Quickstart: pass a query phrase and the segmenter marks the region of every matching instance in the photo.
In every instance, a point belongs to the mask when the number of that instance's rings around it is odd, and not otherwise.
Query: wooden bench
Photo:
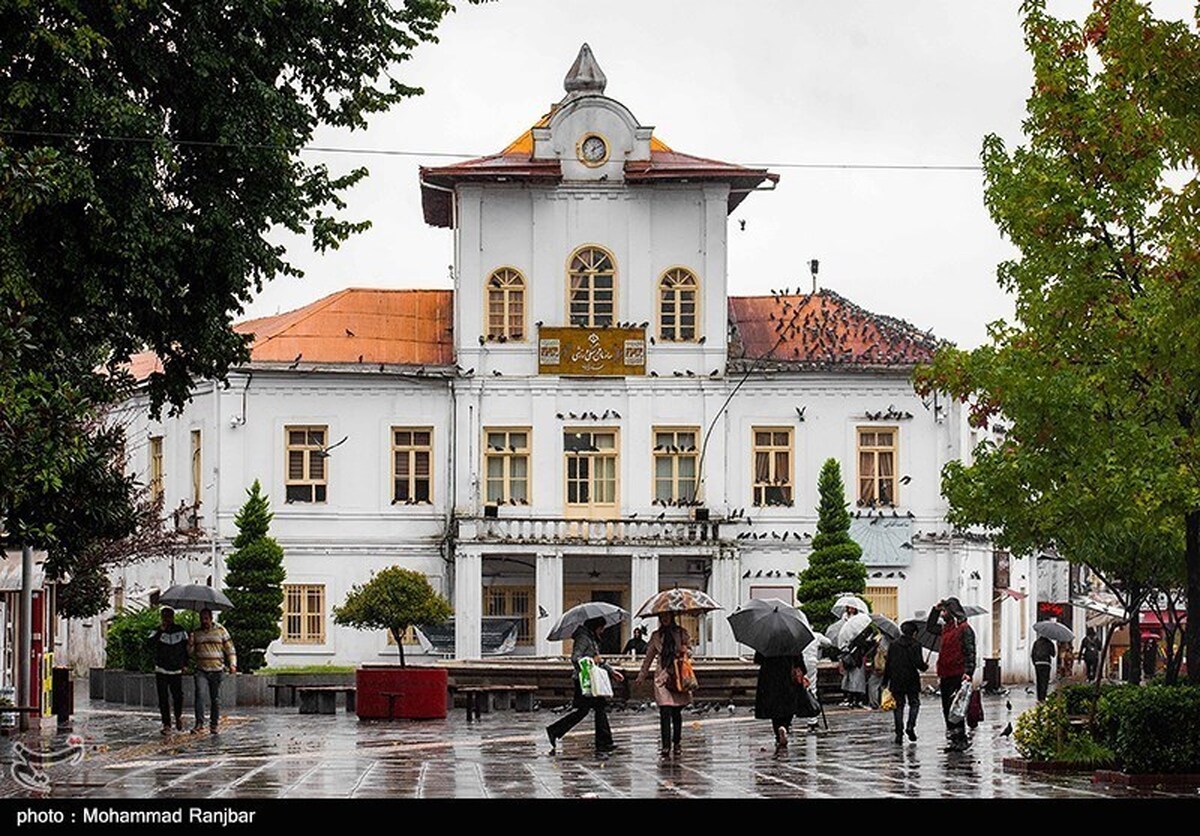
[[[356,686],[312,686],[298,685],[294,687],[299,700],[299,714],[336,714],[336,698],[339,693],[344,693],[347,713],[355,712],[356,703]]]
[[[451,700],[456,692],[465,696],[467,722],[473,719],[481,719],[481,714],[496,710],[514,709],[519,712],[533,711],[533,700],[538,686],[530,685],[474,685],[470,686],[450,686]]]

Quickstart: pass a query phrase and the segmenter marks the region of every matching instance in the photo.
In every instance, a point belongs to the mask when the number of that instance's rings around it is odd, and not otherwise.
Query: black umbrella
[[[579,626],[594,618],[603,618],[606,628],[623,620],[628,615],[627,611],[615,605],[605,602],[594,602],[580,604],[567,610],[551,630],[547,637],[551,641],[568,640]]]
[[[191,584],[172,586],[160,595],[159,604],[180,609],[188,609],[199,611],[206,609],[215,611],[233,609],[233,604],[221,591],[206,585]]]
[[[814,634],[802,618],[798,610],[778,600],[751,599],[743,604],[733,613],[727,617],[734,636],[739,642],[752,648],[767,657],[790,656],[800,655],[807,645],[814,641]]]
[[[940,651],[942,638],[941,634],[934,634],[928,630],[926,621],[923,619],[912,619],[903,623],[916,625],[916,630],[915,639],[921,646],[929,650],[936,651]]]

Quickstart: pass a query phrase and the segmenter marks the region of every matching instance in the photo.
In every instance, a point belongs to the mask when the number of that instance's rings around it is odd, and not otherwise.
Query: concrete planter
[[[273,678],[269,676],[258,676],[251,674],[238,674],[230,678],[234,681],[236,696],[236,705],[241,706],[266,706],[274,704],[271,690],[267,687]]]
[[[441,719],[447,716],[448,675],[445,668],[382,666],[360,667],[356,672],[357,714],[360,719]],[[385,694],[400,694],[391,699]]]
[[[105,668],[90,668],[88,676],[89,688],[89,700],[104,700]]]
[[[104,672],[104,692],[103,699],[109,702],[120,703],[124,701],[125,697],[125,679],[127,672],[122,670],[106,669]]]
[[[1099,770],[1093,773],[1093,783],[1140,788],[1161,787],[1175,789],[1193,787],[1200,787],[1200,773],[1166,774],[1133,774],[1112,770]]]
[[[1055,774],[1086,773],[1094,771],[1094,767],[1079,764],[1060,761],[1032,761],[1017,757],[1017,758],[1003,758],[1003,770],[1006,772],[1022,774],[1034,773]]]

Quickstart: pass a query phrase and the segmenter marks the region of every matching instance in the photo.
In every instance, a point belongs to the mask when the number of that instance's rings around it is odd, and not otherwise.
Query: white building
[[[727,214],[745,197],[778,181],[772,173],[680,154],[663,144],[619,102],[604,95],[605,79],[585,45],[568,75],[564,99],[500,154],[420,172],[426,220],[454,235],[454,291],[346,290],[291,313],[239,325],[256,336],[250,365],[231,374],[229,389],[201,383],[181,416],[150,423],[140,397],[127,403],[131,465],[164,491],[167,508],[197,503],[210,548],[193,560],[123,569],[114,584],[145,591],[188,580],[217,583],[246,487],[259,478],[276,510],[272,532],[285,549],[288,586],[283,638],[270,647],[271,664],[371,661],[391,655],[386,636],[334,627],[329,610],[377,569],[395,564],[424,571],[455,607],[457,658],[478,658],[484,615],[521,616],[519,654],[556,655],[563,649],[544,635],[563,609],[586,599],[612,600],[633,611],[654,592],[675,585],[705,588],[730,611],[752,596],[791,598],[815,531],[817,473],[829,456],[840,461],[874,608],[904,618],[950,594],[992,613],[975,621],[981,656],[1000,657],[1006,679],[1026,679],[1036,577],[1027,560],[995,555],[989,542],[951,534],[938,488],[942,466],[968,452],[973,438],[956,403],[918,398],[909,381],[912,365],[929,357],[936,341],[907,323],[867,312],[831,291],[732,297],[726,281]],[[702,654],[740,654],[723,616],[691,625]]]

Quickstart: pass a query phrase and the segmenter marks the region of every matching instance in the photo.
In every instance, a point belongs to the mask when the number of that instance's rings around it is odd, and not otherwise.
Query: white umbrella
[[[1073,632],[1067,626],[1056,621],[1041,621],[1033,624],[1032,629],[1041,636],[1056,642],[1068,642],[1073,641],[1075,637]]]
[[[843,616],[847,608],[855,608],[860,614],[869,612],[869,606],[859,597],[852,594],[842,594],[836,601],[830,611],[839,618]]]
[[[841,649],[847,649],[864,632],[873,626],[870,616],[867,612],[859,612],[843,622],[837,637],[837,646]]]

